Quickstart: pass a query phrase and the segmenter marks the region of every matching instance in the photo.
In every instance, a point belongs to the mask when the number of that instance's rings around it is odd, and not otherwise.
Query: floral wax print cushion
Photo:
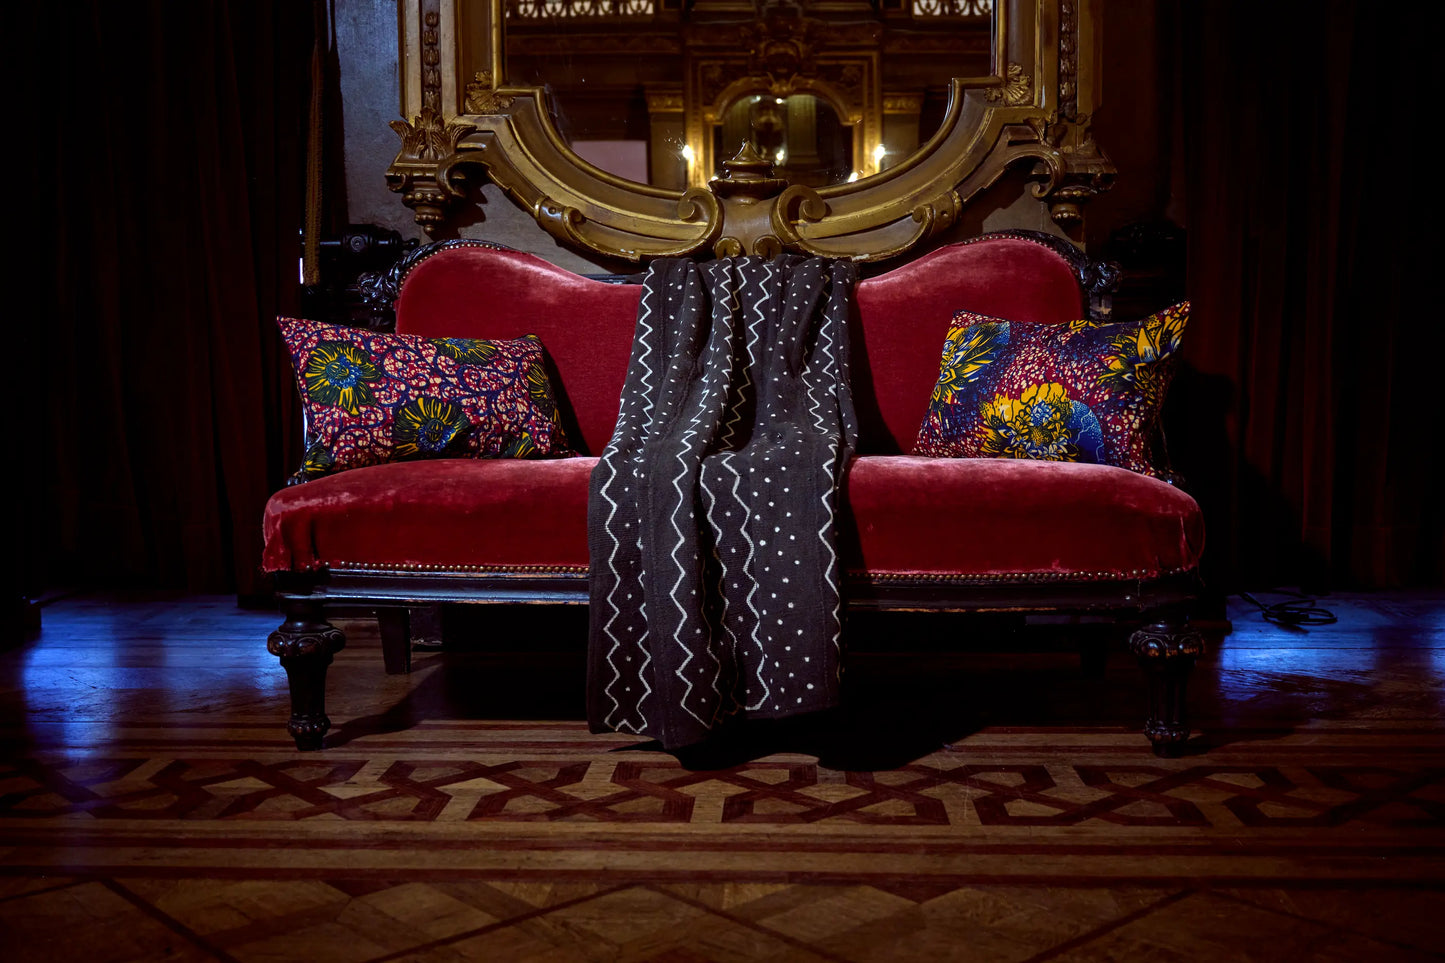
[[[393,461],[432,458],[533,457],[570,454],[544,365],[541,341],[533,334],[514,340],[433,339],[368,331],[314,321],[282,318],[278,322],[294,366],[306,416],[306,453],[298,478],[309,479],[347,469]]]
[[[1157,476],[1161,471],[1150,460],[1150,446],[1190,305],[1184,302],[1140,321],[1102,324],[1085,320],[1064,324],[1012,322],[965,312],[956,313],[944,344],[939,376],[913,454],[940,457],[998,457],[1101,463]]]

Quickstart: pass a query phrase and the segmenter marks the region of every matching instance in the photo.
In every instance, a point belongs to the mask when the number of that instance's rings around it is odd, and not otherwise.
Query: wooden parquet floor
[[[1391,595],[1328,600],[1340,623],[1305,630],[1270,627],[1245,605],[1196,671],[1192,699],[1198,736],[1181,759],[1157,760],[1134,728],[1143,706],[1142,679],[1121,651],[1098,677],[1084,676],[1070,647],[1093,627],[906,618],[857,625],[866,642],[851,661],[849,713],[762,729],[732,744],[677,758],[628,736],[588,734],[581,720],[580,612],[456,618],[454,650],[418,653],[410,676],[384,676],[374,622],[352,621],[328,686],[334,730],[323,753],[297,754],[281,726],[288,708],[284,675],[263,647],[276,615],[237,610],[229,599],[74,596],[52,602],[40,637],[0,655],[0,959],[8,960],[635,961],[1415,960],[1445,957],[1445,597]],[[529,644],[486,645],[484,630]]]

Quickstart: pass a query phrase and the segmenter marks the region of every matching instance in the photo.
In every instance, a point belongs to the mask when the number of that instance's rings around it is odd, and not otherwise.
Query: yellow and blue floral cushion
[[[1064,324],[1012,322],[961,311],[955,315],[945,340],[939,374],[913,454],[937,457],[993,457],[1108,464],[1147,474],[1161,474],[1150,458],[1151,443],[1189,310],[1188,301],[1139,321],[1101,324],[1085,320]]]
[[[534,334],[511,340],[433,339],[368,331],[308,320],[281,318],[278,322],[294,366],[306,418],[306,452],[297,478],[307,480],[342,470],[393,461],[434,458],[529,457],[570,454],[544,364],[542,343]]]

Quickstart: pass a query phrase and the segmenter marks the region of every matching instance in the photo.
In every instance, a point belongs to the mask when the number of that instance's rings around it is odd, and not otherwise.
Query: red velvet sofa
[[[935,459],[909,456],[935,382],[945,330],[957,309],[1022,321],[1063,322],[1086,316],[1102,275],[1075,248],[1043,237],[1007,232],[949,246],[857,285],[852,375],[860,426],[859,454],[846,475],[842,543],[848,571],[847,602],[856,608],[1115,613],[1137,627],[1129,643],[1147,672],[1150,694],[1145,734],[1164,754],[1188,737],[1183,684],[1203,644],[1186,620],[1204,537],[1199,507],[1186,492],[1159,479],[1108,466],[997,459]],[[397,331],[431,337],[508,338],[537,333],[555,366],[554,389],[577,457],[548,460],[453,460],[401,462],[354,469],[286,488],[271,499],[264,514],[264,568],[275,575],[285,620],[267,642],[288,673],[293,698],[289,729],[300,749],[318,749],[330,724],[324,710],[324,674],[344,635],[324,619],[327,604],[378,606],[388,671],[408,667],[408,608],[456,602],[587,602],[587,509],[588,475],[614,429],[641,287],[584,278],[530,255],[463,240],[425,248],[392,273],[400,281],[395,310]]]

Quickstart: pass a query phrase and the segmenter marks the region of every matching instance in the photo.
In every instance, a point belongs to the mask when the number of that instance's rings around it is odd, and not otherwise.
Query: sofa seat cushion
[[[911,455],[856,458],[849,471],[846,489],[854,533],[844,532],[849,567],[877,574],[960,575],[974,578],[1043,575],[1068,578],[1152,578],[1185,572],[1197,566],[1203,548],[1204,528],[1200,508],[1189,494],[1156,478],[1106,465],[1002,459],[938,459]]]
[[[394,568],[507,570],[536,567],[554,571],[587,569],[586,514],[589,476],[597,458],[578,457],[546,460],[464,459],[382,464],[347,471],[283,489],[271,498],[265,510],[263,567],[268,571],[301,571],[323,568]]]
[[[875,574],[995,578],[1034,575],[1088,578],[1149,578],[1186,571],[1197,565],[1204,540],[1200,508],[1188,494],[1157,479],[1109,466],[993,459],[937,459],[907,456],[867,456],[856,459],[848,471],[842,545],[847,569]],[[285,489],[273,496],[266,509],[264,567],[269,571],[304,571],[327,567],[441,570],[584,572],[588,557],[586,522],[588,480],[596,458],[541,460],[455,460],[386,464],[351,470]]]

